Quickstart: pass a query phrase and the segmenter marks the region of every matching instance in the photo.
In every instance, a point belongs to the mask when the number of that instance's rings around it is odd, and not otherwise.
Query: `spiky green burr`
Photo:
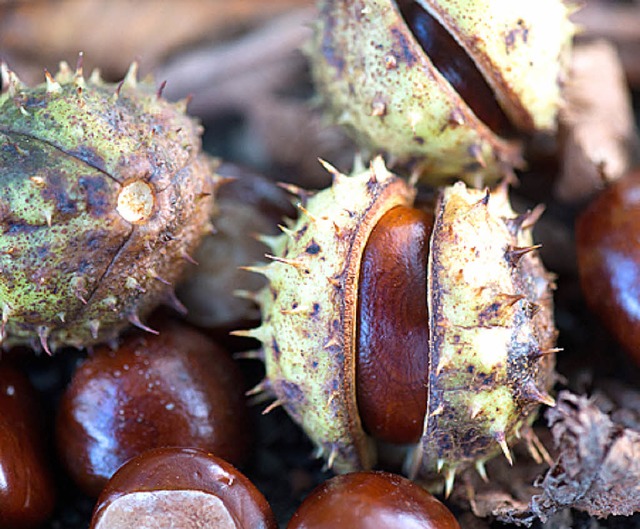
[[[430,359],[422,368],[427,382],[428,400],[421,439],[407,451],[406,472],[415,478],[442,474],[450,487],[457,471],[475,464],[482,474],[484,461],[502,451],[510,459],[509,443],[530,423],[541,403],[554,405],[548,392],[554,381],[555,332],[551,293],[553,278],[546,272],[532,242],[531,229],[541,209],[519,215],[510,208],[505,185],[491,192],[469,189],[462,182],[443,189],[436,207],[426,275]],[[395,206],[413,207],[415,187],[388,171],[381,158],[376,158],[368,169],[358,169],[349,177],[327,165],[333,176],[333,186],[313,194],[299,193],[300,218],[282,227],[283,235],[263,238],[271,249],[269,265],[249,268],[267,278],[269,284],[255,295],[262,312],[262,326],[235,334],[260,339],[267,377],[251,393],[263,393],[275,399],[268,409],[281,405],[312,439],[318,451],[338,473],[373,467],[376,461],[376,441],[363,430],[357,405],[356,368],[360,264],[365,246],[376,223]]]
[[[172,287],[208,224],[215,179],[210,161],[201,153],[199,124],[185,113],[185,103],[169,104],[150,82],[138,83],[135,63],[121,84],[104,83],[96,72],[85,80],[81,64],[73,71],[63,62],[55,78],[46,72],[46,83],[28,88],[3,64],[0,101],[0,305],[2,312],[2,338],[5,345],[26,344],[52,351],[63,346],[83,347],[113,339],[129,324],[145,327],[143,320],[162,301],[177,305]]]
[[[350,132],[367,151],[387,153],[397,164],[412,165],[424,181],[437,185],[459,177],[472,185],[494,182],[523,163],[516,132],[523,134],[555,130],[557,112],[561,102],[562,81],[575,28],[568,18],[572,8],[560,0],[499,0],[319,0],[319,15],[309,52],[312,73],[319,93],[331,117]],[[439,51],[441,64],[426,50],[402,13],[401,4],[418,6],[447,34],[458,54],[450,50]],[[490,118],[502,112],[514,131],[494,130],[470,101],[477,98],[482,105],[493,108]],[[446,57],[464,55],[477,73],[477,78]],[[451,79],[468,86],[466,93],[461,93]],[[487,85],[487,95],[479,96],[481,85]]]

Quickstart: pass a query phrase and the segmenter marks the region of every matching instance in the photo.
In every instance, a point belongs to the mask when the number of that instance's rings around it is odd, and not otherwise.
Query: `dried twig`
[[[311,25],[315,15],[315,9],[301,9],[277,17],[259,29],[227,44],[209,46],[183,54],[178,60],[170,62],[156,72],[157,79],[170,79],[165,94],[170,99],[178,99],[188,95],[192,98],[189,108],[190,112],[208,121],[221,114],[236,112],[245,120],[249,139],[253,147],[246,157],[255,167],[262,168],[274,165],[292,170],[298,184],[308,187],[321,187],[329,183],[328,175],[317,162],[318,157],[327,159],[342,170],[349,170],[353,159],[353,148],[343,132],[337,127],[328,126],[319,110],[310,104],[311,92],[306,60],[300,49],[311,36]]]
[[[261,23],[271,17],[295,8],[313,4],[313,0],[181,0],[177,2],[172,0],[83,0],[57,0],[51,1],[0,3],[0,54],[11,60],[13,66],[25,79],[29,80],[29,71],[34,70],[37,80],[41,79],[43,66],[52,70],[62,58],[73,62],[79,51],[84,51],[86,68],[99,66],[108,77],[120,78],[134,58],[142,61],[143,70],[153,68],[160,62],[201,42],[212,42],[234,37],[239,33]]]

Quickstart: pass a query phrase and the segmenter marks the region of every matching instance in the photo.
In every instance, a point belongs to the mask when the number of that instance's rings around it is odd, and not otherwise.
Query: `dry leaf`
[[[545,521],[558,512],[568,508],[586,512],[592,516],[603,518],[613,515],[630,515],[640,510],[640,433],[616,424],[592,402],[586,398],[564,391],[558,395],[557,406],[546,413],[559,455],[554,465],[537,485],[542,491],[533,497],[527,505],[508,495],[481,498],[481,509],[489,511],[500,521],[530,526],[536,519]]]

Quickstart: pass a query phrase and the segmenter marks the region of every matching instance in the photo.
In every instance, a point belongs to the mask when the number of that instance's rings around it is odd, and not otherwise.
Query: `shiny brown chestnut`
[[[45,448],[45,439],[42,427],[42,415],[36,392],[25,375],[17,369],[6,364],[0,364],[0,529],[26,529],[40,526],[51,514],[55,504],[55,487]]]
[[[179,448],[160,448],[147,451],[126,463],[110,480],[98,499],[89,529],[157,529],[163,527],[178,527],[182,529],[277,529],[277,524],[271,508],[264,497],[248,478],[227,462],[202,450]]]
[[[56,428],[58,450],[61,458],[72,477],[88,495],[97,496],[106,482],[124,462],[148,449],[166,446],[182,446],[206,449],[237,464],[242,462],[248,451],[248,421],[241,374],[230,356],[199,331],[178,322],[163,322],[158,336],[140,332],[129,335],[117,350],[101,347],[78,367],[61,400]]]
[[[360,416],[366,431],[376,438],[393,443],[414,443],[419,440],[427,407],[427,371],[422,367],[429,364],[429,332],[427,304],[427,260],[429,241],[433,226],[433,215],[414,208],[398,206],[384,215],[373,229],[363,253],[360,274],[360,286],[358,306],[358,342],[356,358],[356,392]],[[389,306],[397,309],[390,312]]]
[[[435,529],[461,529],[452,513],[439,501],[424,489],[407,479],[391,473],[370,471],[347,474],[332,478],[314,489],[294,514],[286,529],[385,529],[408,528]]]
[[[473,59],[454,37],[434,16],[430,11],[414,0],[396,0],[397,7],[415,39],[437,69],[456,91],[479,119],[497,134],[507,137],[515,135],[515,128],[499,104],[494,93]]]
[[[576,225],[576,245],[581,286],[588,306],[600,317],[606,327],[636,362],[640,365],[640,170],[636,170],[614,183],[602,192],[578,217]]]

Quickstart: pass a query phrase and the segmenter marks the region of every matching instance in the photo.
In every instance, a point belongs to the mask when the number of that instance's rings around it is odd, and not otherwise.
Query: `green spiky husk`
[[[349,178],[334,172],[336,180],[333,187],[310,198],[303,208],[298,222],[272,243],[274,258],[269,266],[260,270],[269,280],[269,284],[259,295],[263,316],[263,326],[251,332],[264,343],[268,388],[314,441],[319,451],[339,471],[371,467],[374,460],[373,445],[363,431],[356,407],[354,351],[357,280],[361,254],[369,234],[381,216],[394,206],[412,204],[415,191],[410,186],[387,171],[381,159],[377,159],[369,170]]]
[[[480,178],[490,184],[521,163],[519,145],[497,135],[482,122],[433,64],[407,26],[394,0],[319,0],[319,20],[309,51],[313,76],[321,96],[334,120],[348,129],[362,146],[376,152],[387,152],[396,162],[418,164],[423,180],[441,185],[452,178],[461,178],[474,186]],[[420,4],[443,25],[472,58],[494,92],[498,103],[517,128],[524,131],[553,130],[560,101],[560,82],[574,30],[568,19],[569,9],[559,0],[548,0],[536,3],[521,1],[446,1],[419,0]]]
[[[531,246],[531,230],[526,217],[519,217],[511,210],[504,188],[490,195],[469,189],[460,183],[445,190],[438,205],[431,243],[427,284],[431,334],[431,362],[423,367],[429,375],[429,397],[422,438],[409,454],[406,472],[416,477],[444,470],[449,472],[487,459],[504,447],[533,416],[541,403],[553,401],[547,393],[553,382],[555,329],[552,320],[551,280],[534,251],[520,255],[519,248]],[[262,340],[267,376],[258,389],[270,393],[304,429],[333,468],[340,472],[370,467],[376,460],[374,443],[361,428],[355,391],[355,333],[360,259],[369,234],[382,215],[397,205],[412,206],[415,189],[387,171],[379,157],[370,168],[346,177],[334,171],[333,187],[315,194],[304,203],[299,220],[286,228],[284,235],[268,240],[273,252],[271,264],[254,270],[267,276],[270,284],[258,294],[264,323],[247,334]]]
[[[553,278],[544,268],[534,249],[527,215],[519,216],[511,209],[505,186],[491,193],[470,189],[459,183],[444,189],[436,210],[427,275],[431,359],[428,407],[422,437],[412,456],[410,473],[427,475],[437,471],[455,473],[455,469],[484,461],[502,450],[509,459],[508,444],[534,416],[541,403],[552,404],[553,400],[547,393],[554,382],[554,345],[556,337],[552,301]]]
[[[26,344],[52,350],[67,345],[83,347],[115,338],[130,322],[139,323],[159,302],[174,300],[172,287],[187,261],[182,257],[194,250],[207,223],[213,188],[212,163],[200,152],[200,126],[184,112],[184,105],[164,101],[150,83],[137,83],[134,66],[121,84],[104,84],[96,75],[85,81],[80,70],[73,72],[64,63],[55,79],[48,75],[47,82],[35,87],[24,87],[13,73],[4,69],[4,89],[0,97],[0,201],[2,234],[0,238],[0,301],[5,345]],[[124,185],[139,181],[146,183],[153,197],[150,214],[139,222],[128,221],[118,211],[118,196]]]

